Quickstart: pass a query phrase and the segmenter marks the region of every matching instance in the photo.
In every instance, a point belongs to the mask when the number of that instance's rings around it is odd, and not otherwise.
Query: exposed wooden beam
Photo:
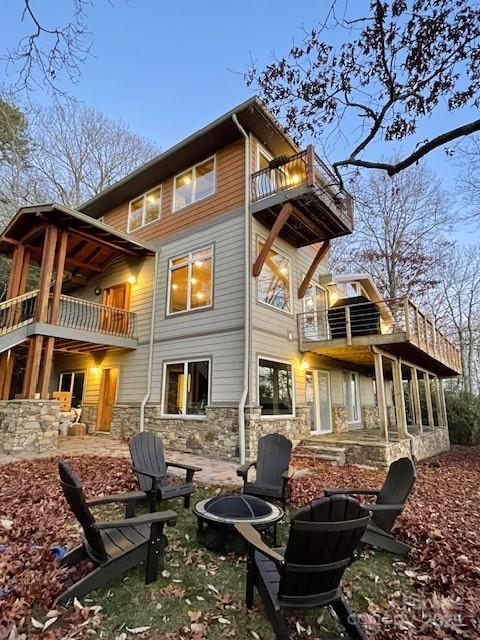
[[[322,244],[309,268],[307,273],[304,278],[298,290],[298,299],[303,299],[304,295],[310,284],[312,278],[321,261],[324,257],[329,249],[330,245],[330,240],[326,239]]]
[[[293,212],[293,206],[290,202],[286,202],[283,206],[271,229],[269,234],[253,266],[252,273],[254,277],[258,277],[261,271],[269,252],[282,229],[285,225]]]
[[[95,242],[111,248],[116,251],[126,253],[134,256],[138,256],[138,253],[131,249],[124,247],[119,246],[114,243],[97,237],[96,235],[88,234],[76,229],[71,229],[71,233],[72,237],[77,237],[89,240],[92,242]],[[122,240],[119,240],[119,244],[123,242]]]

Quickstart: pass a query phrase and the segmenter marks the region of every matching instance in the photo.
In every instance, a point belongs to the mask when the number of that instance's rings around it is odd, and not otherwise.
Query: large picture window
[[[290,313],[291,309],[290,282],[290,259],[287,257],[278,253],[270,248],[257,281],[257,293],[259,302],[266,304],[280,310]],[[264,246],[263,242],[258,242],[258,251],[260,252]]]
[[[215,192],[216,174],[215,156],[194,166],[181,174],[177,175],[174,180],[174,197],[173,210],[176,211],[211,195]]]
[[[293,415],[293,380],[292,367],[290,364],[264,359],[259,359],[258,374],[258,387],[259,403],[262,409],[262,415]]]
[[[352,423],[360,422],[360,411],[359,388],[359,377],[357,372],[344,372],[345,399],[347,408],[347,422]]]
[[[130,202],[129,206],[128,227],[128,232],[132,232],[160,218],[161,212],[161,185],[143,194]]]
[[[168,314],[173,314],[211,306],[212,302],[213,246],[187,254],[170,260],[169,267],[169,279]]]
[[[188,361],[169,363],[165,364],[164,375],[163,414],[168,415],[205,415],[205,408],[209,402],[209,377],[210,363],[207,359],[199,361]]]

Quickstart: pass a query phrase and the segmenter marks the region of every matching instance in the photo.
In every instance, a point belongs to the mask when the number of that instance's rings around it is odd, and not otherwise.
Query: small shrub
[[[451,442],[455,444],[468,445],[480,445],[480,397],[474,395],[466,392],[446,392],[445,396],[449,428],[450,438]]]

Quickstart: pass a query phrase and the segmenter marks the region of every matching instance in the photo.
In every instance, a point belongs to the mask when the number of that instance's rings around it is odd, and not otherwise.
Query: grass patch
[[[249,613],[244,606],[244,588],[246,568],[245,558],[231,554],[223,556],[199,546],[196,539],[196,519],[192,512],[184,510],[180,501],[170,501],[167,506],[178,512],[177,527],[164,529],[170,542],[165,557],[165,567],[157,582],[147,586],[144,583],[144,567],[140,567],[105,588],[92,593],[84,602],[88,605],[102,605],[101,622],[96,632],[107,640],[114,639],[124,632],[130,635],[126,628],[151,627],[140,637],[153,638],[171,632],[171,638],[203,638],[201,634],[195,636],[193,631],[203,629],[208,640],[217,640],[230,637],[273,639],[273,633],[261,609],[260,599],[256,595],[256,608]],[[344,578],[344,589],[354,610],[358,613],[368,611],[370,604],[380,606],[396,591],[407,593],[413,590],[411,582],[404,574],[404,566],[390,554],[368,552],[348,569]],[[320,638],[331,637],[328,632],[339,631],[335,620],[326,609],[319,609],[297,618],[304,630],[311,626],[311,637]],[[214,487],[197,489],[194,502],[213,495]],[[279,541],[283,544],[288,530],[288,518],[279,526]],[[111,509],[97,509],[98,519],[109,519],[115,512]],[[291,619],[292,629],[295,630],[297,617]]]

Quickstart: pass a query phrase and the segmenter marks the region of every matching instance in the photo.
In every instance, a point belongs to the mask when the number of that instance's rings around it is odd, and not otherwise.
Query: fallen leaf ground
[[[271,639],[273,635],[259,606],[250,614],[243,606],[245,564],[242,557],[209,552],[197,544],[195,518],[178,503],[170,504],[179,513],[178,526],[167,530],[170,543],[166,558],[165,572],[155,584],[145,587],[142,567],[69,609],[50,610],[65,577],[52,556],[51,545],[74,546],[81,535],[58,489],[57,458],[8,465],[0,468],[0,562],[0,637],[82,638],[87,637],[111,639],[144,638],[161,640],[238,638]],[[480,448],[454,448],[450,453],[434,459],[438,466],[420,465],[416,487],[398,527],[399,535],[415,546],[407,565],[384,553],[367,553],[349,569],[345,577],[345,589],[355,611],[360,612],[371,638],[480,638],[479,504],[480,480]],[[352,467],[334,467],[301,458],[297,466],[310,468],[313,474],[293,480],[291,488],[292,498],[299,505],[321,495],[324,487],[354,484],[381,484],[383,473]],[[136,486],[127,460],[88,456],[69,459],[83,480],[89,496],[128,490]],[[325,638],[339,630],[329,613],[290,618],[292,638]],[[194,500],[213,494],[215,487],[200,487]],[[105,510],[97,510],[101,519],[111,514]],[[288,526],[283,523],[281,535],[285,535]],[[44,624],[56,618],[48,628]]]

